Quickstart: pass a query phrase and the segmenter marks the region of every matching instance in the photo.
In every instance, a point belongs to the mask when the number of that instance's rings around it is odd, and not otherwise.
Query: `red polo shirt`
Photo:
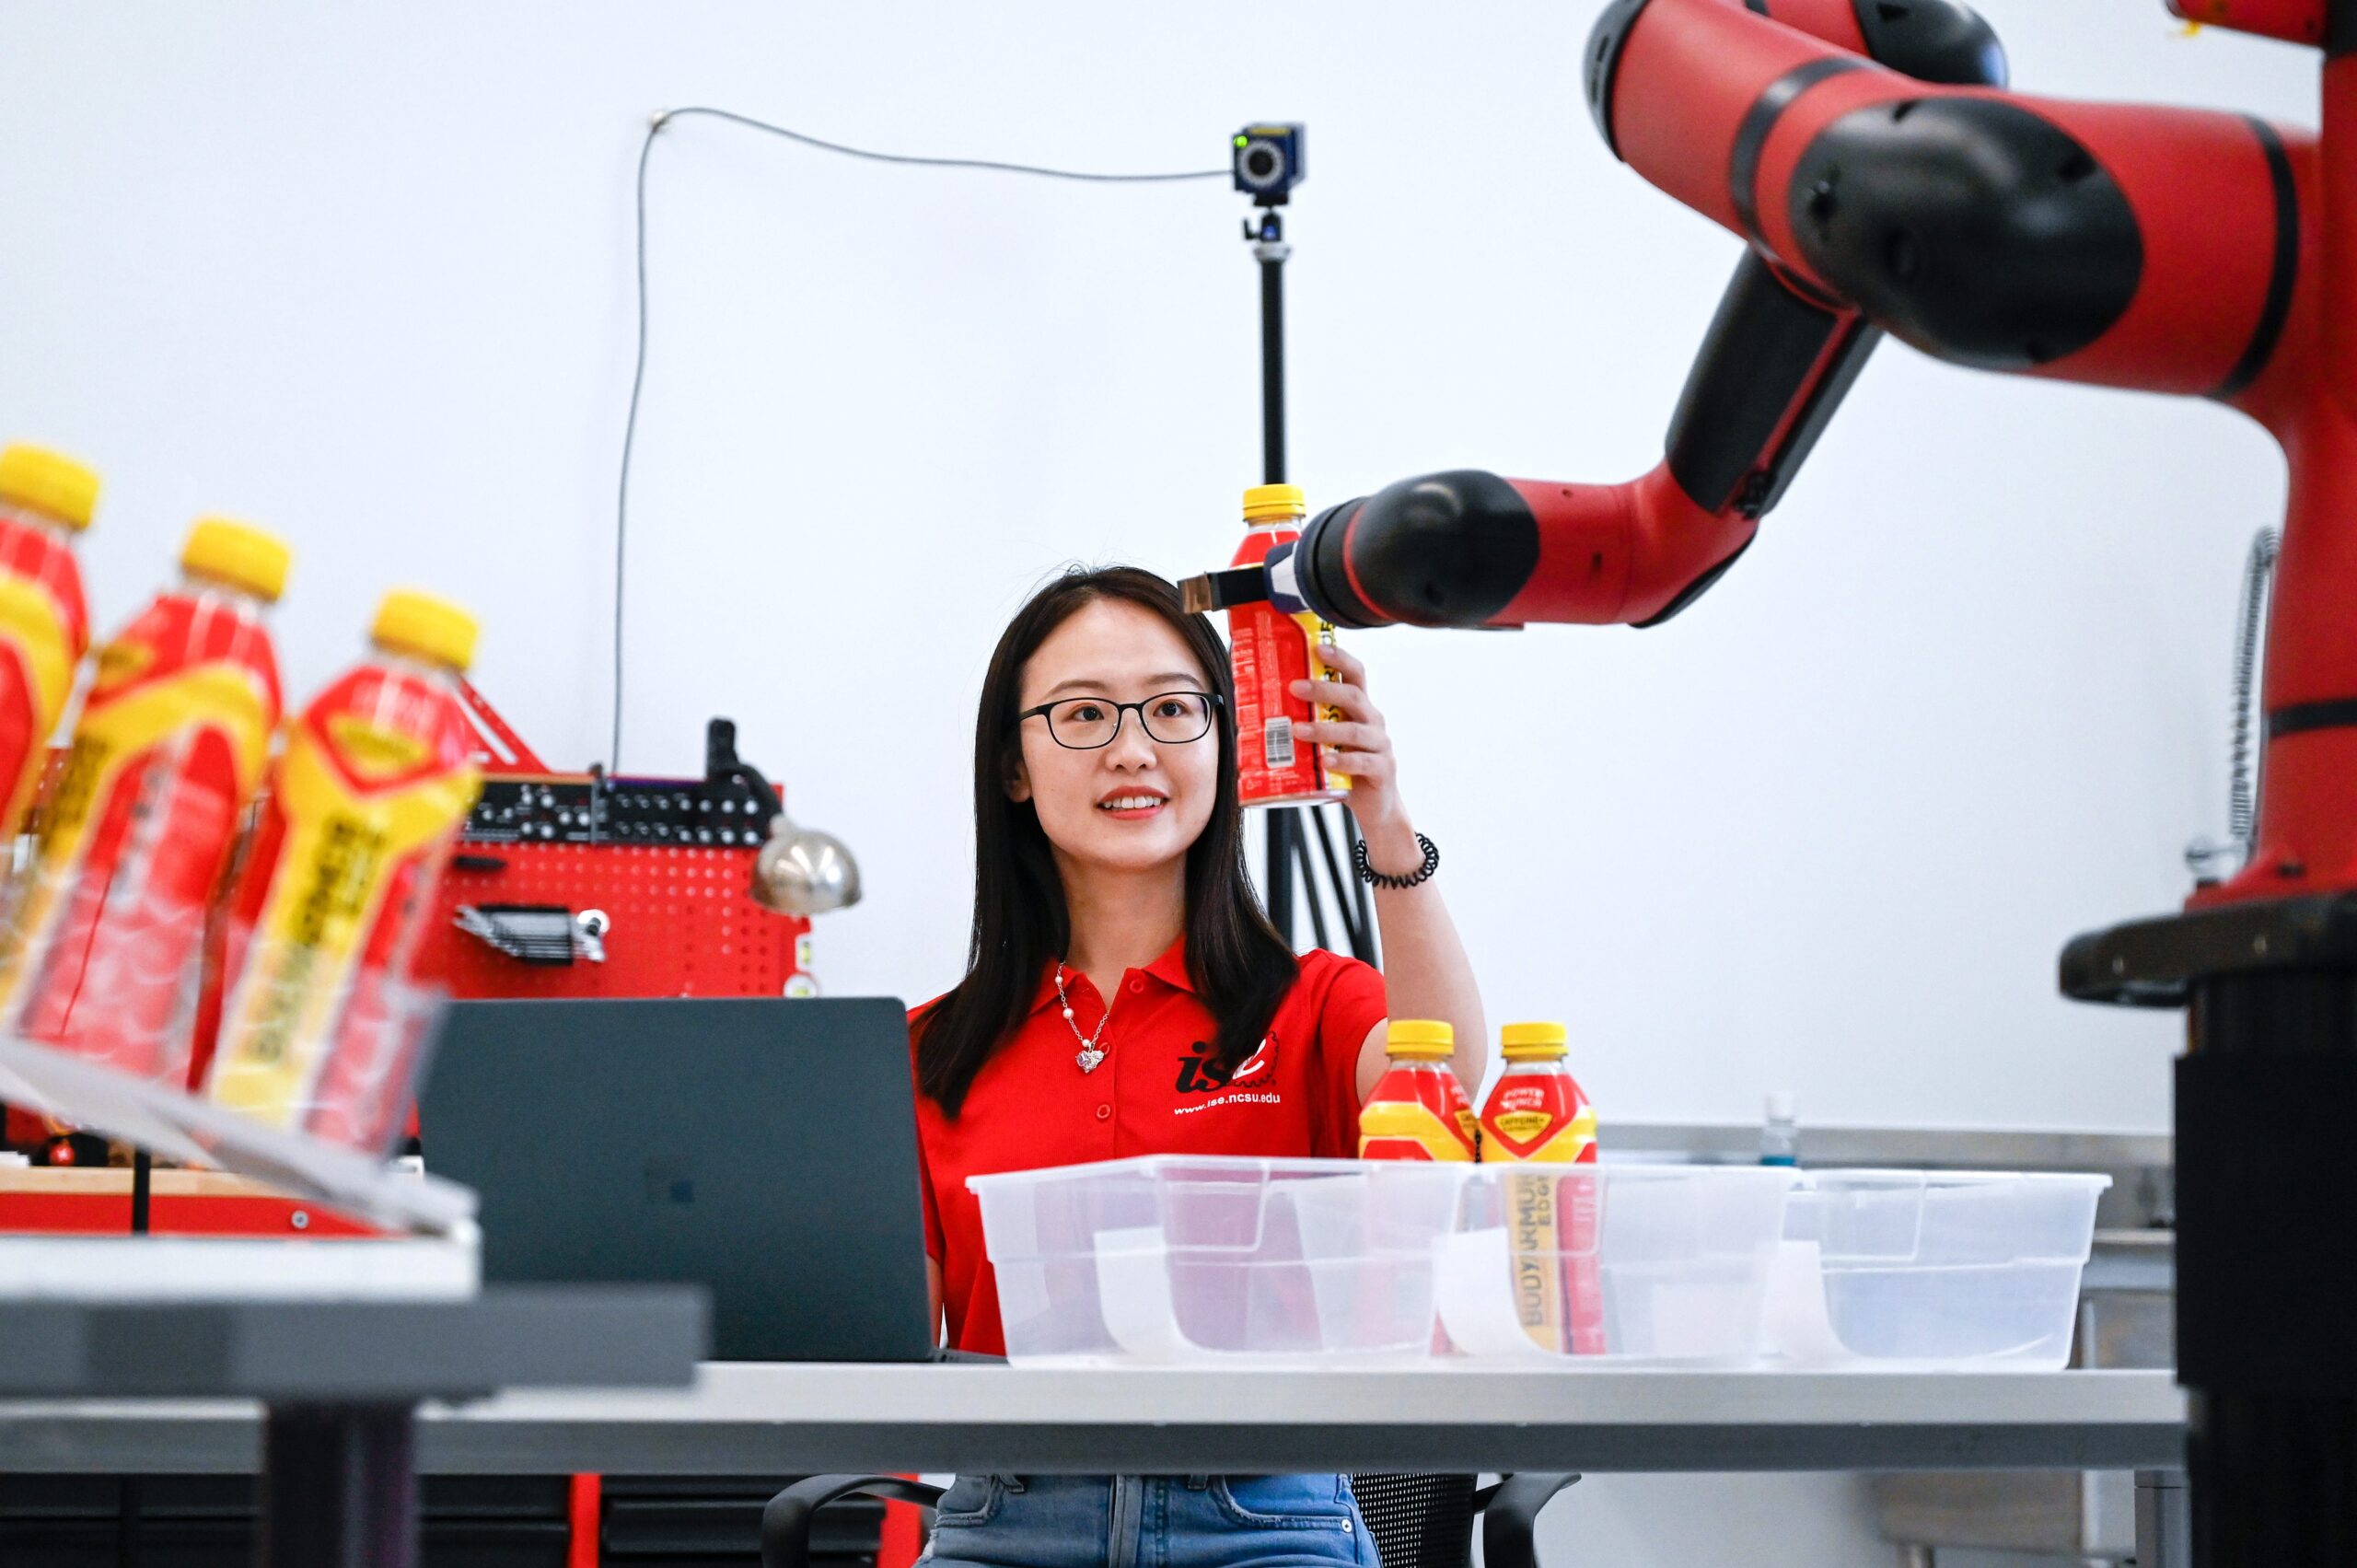
[[[1319,949],[1301,956],[1298,978],[1278,1006],[1261,1049],[1225,1081],[1205,1072],[1215,1026],[1187,975],[1182,939],[1149,966],[1124,973],[1099,1045],[1105,1058],[1092,1074],[1080,1071],[1073,1023],[1090,1035],[1106,1016],[1104,1001],[1086,976],[1066,973],[1074,1019],[1063,1018],[1051,970],[1018,1033],[983,1063],[956,1120],[923,1093],[917,1102],[927,1250],[941,1266],[949,1344],[957,1350],[1004,1353],[996,1281],[983,1250],[979,1202],[965,1184],[970,1176],[1159,1154],[1348,1157],[1356,1154],[1359,1048],[1387,1012],[1382,977],[1371,966]]]

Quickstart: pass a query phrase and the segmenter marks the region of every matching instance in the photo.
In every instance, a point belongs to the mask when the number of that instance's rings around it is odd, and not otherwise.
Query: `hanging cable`
[[[2252,738],[2258,687],[2258,665],[2270,584],[2280,551],[2280,535],[2273,528],[2263,528],[2255,534],[2247,558],[2243,595],[2236,633],[2233,684],[2234,711],[2230,749],[2229,832],[2247,864],[2256,850],[2257,771]]]
[[[718,120],[813,148],[873,162],[909,166],[983,170],[1093,183],[1163,183],[1230,178],[1229,168],[1159,173],[1104,173],[987,159],[930,157],[879,152],[833,142],[729,110],[705,105],[660,111],[652,118],[638,157],[635,186],[636,343],[618,482],[616,513],[612,647],[613,666],[612,720],[609,767],[619,773],[623,724],[624,618],[629,482],[646,364],[648,332],[647,238],[647,172],[656,138],[671,121],[695,115]]]

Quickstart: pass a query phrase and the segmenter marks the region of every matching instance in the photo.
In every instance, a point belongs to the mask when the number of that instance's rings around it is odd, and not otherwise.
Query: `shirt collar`
[[[1186,958],[1186,939],[1183,932],[1166,950],[1144,969],[1144,972],[1179,991],[1192,994],[1195,989],[1189,974]],[[1030,1011],[1036,1013],[1056,1002],[1055,963],[1052,959],[1044,969]]]
[[[1144,971],[1178,990],[1190,993],[1194,991],[1186,958],[1186,939],[1183,933]]]

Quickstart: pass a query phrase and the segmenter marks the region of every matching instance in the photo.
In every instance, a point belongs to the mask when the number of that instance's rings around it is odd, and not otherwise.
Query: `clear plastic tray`
[[[1416,1163],[1207,1156],[1152,1157],[974,1178],[1011,1360],[1166,1364],[1388,1364],[1424,1360],[1434,1350],[1434,1256],[1455,1216],[1465,1167]]]
[[[2096,1202],[2111,1179],[2102,1175],[1829,1169],[1810,1172],[1790,1204],[1771,1297],[1766,1349],[1784,1364],[1811,1366],[2059,1369],[2068,1363],[2082,1272],[2090,1254]]]
[[[254,1178],[287,1193],[311,1199],[386,1228],[445,1235],[471,1220],[479,1206],[474,1191],[442,1179],[405,1176],[389,1170],[381,1158],[308,1133],[274,1128],[239,1113],[105,1065],[0,1034],[0,1101],[41,1111],[146,1149],[158,1157],[192,1166],[216,1167]]]
[[[1469,1173],[1457,1225],[1442,1246],[1439,1266],[1439,1312],[1454,1349],[1475,1361],[1573,1368],[1643,1365],[1742,1365],[1756,1360],[1765,1293],[1795,1174],[1786,1167],[1591,1165],[1480,1167]]]

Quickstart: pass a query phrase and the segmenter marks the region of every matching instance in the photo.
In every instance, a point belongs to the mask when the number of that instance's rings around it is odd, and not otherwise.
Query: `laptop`
[[[426,1168],[479,1192],[485,1282],[694,1282],[712,1295],[714,1354],[724,1360],[909,1362],[937,1359],[928,1298],[906,1010],[893,999],[458,1001],[446,1008],[418,1111]]]

